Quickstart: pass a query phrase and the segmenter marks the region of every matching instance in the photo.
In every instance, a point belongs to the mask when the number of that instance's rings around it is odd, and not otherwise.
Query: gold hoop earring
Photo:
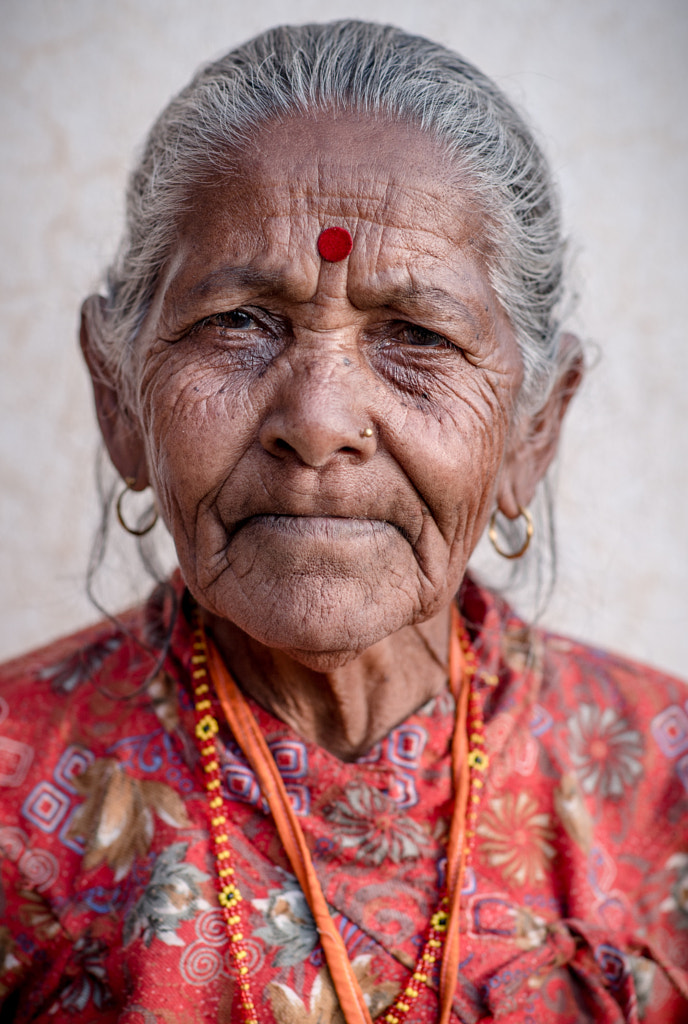
[[[124,521],[122,510],[122,504],[124,497],[133,487],[136,481],[132,476],[125,478],[125,487],[118,496],[116,504],[116,512],[118,520],[123,529],[129,534],[137,537],[141,537],[147,534],[153,529],[157,522],[158,518],[158,512],[156,508],[153,509],[154,514],[152,520],[147,525],[142,528],[132,528]]]
[[[509,560],[514,560],[519,558],[524,555],[529,546],[534,532],[533,520],[529,510],[519,505],[519,515],[525,518],[526,526],[526,536],[521,548],[514,552],[507,552],[500,548],[498,541],[496,526],[496,520],[498,509],[496,507],[489,521],[488,534],[489,539],[496,552],[501,556]]]

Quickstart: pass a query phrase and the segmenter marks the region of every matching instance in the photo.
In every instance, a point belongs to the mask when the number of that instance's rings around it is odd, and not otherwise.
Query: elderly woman
[[[181,570],[143,607],[11,664],[3,673],[0,980],[5,1021],[76,1022],[471,1022],[679,1021],[688,1019],[688,857],[685,846],[688,728],[681,682],[527,626],[501,600],[464,575],[469,557],[484,529],[507,558],[525,554],[533,528],[528,506],[555,453],[562,419],[582,372],[579,345],[561,329],[563,240],[548,170],[532,136],[504,97],[476,69],[441,47],[390,28],[345,22],[270,31],[204,69],[160,116],[131,180],[126,233],[105,294],[85,300],[81,335],[104,441],[125,486],[116,505],[121,524],[140,535],[154,524],[134,518],[132,492],[152,488],[155,510],[173,536]]]

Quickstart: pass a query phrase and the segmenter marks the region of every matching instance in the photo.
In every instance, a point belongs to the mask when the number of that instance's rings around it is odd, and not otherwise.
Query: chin
[[[383,587],[376,593],[361,593],[361,588],[350,583],[306,579],[302,576],[292,585],[283,579],[272,587],[268,597],[250,599],[245,592],[227,594],[214,604],[214,611],[266,647],[282,650],[301,663],[315,670],[324,671],[343,666],[368,649],[413,621],[415,610],[408,599],[402,601],[399,590],[391,589],[386,601]]]

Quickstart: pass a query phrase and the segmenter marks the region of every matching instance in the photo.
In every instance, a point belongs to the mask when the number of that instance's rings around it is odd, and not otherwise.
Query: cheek
[[[201,509],[210,505],[253,437],[256,428],[254,411],[244,392],[226,388],[214,373],[170,357],[149,375],[142,390],[142,407],[148,462],[154,487],[164,515],[174,533],[174,520],[178,517],[196,517]]]
[[[492,505],[497,476],[506,445],[511,407],[510,391],[504,393],[497,376],[484,374],[472,375],[467,374],[452,396],[438,409],[423,414],[424,422],[416,427],[409,421],[406,432],[410,439],[407,445],[406,464],[417,488],[425,500],[433,521],[447,543],[474,546]],[[418,436],[421,429],[425,431],[426,442],[422,447],[412,444],[414,434]]]

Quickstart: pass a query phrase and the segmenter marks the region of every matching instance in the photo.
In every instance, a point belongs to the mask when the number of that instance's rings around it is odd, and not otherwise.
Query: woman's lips
[[[384,520],[355,517],[313,515],[259,514],[248,518],[237,525],[234,536],[243,531],[255,531],[281,535],[287,538],[336,542],[358,540],[368,540],[391,531],[397,533],[401,532],[392,524]]]

